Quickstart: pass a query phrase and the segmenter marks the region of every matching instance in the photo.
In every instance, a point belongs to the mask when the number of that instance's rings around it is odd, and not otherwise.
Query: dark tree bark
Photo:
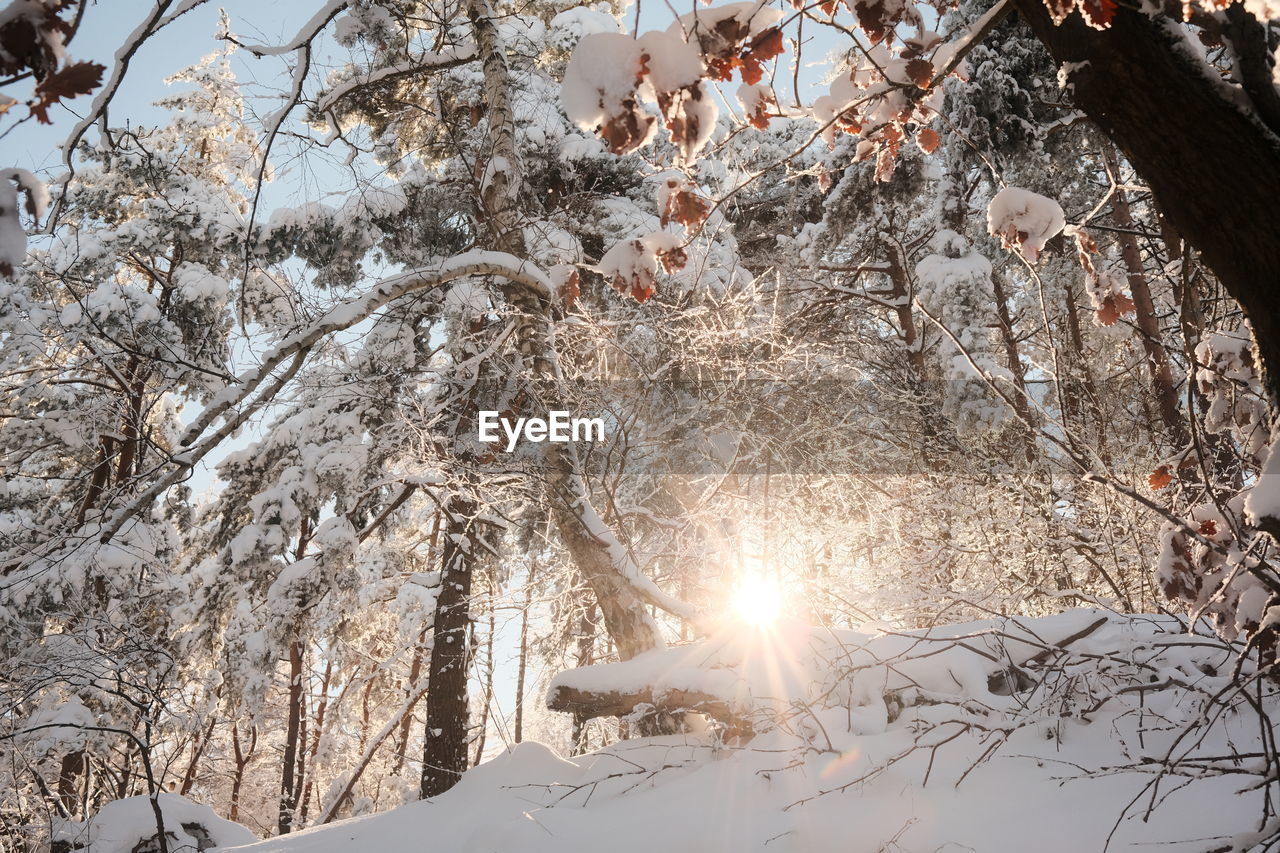
[[[289,833],[293,828],[294,811],[298,801],[298,759],[301,733],[303,660],[301,645],[296,641],[289,644],[289,679],[287,722],[282,766],[281,791],[279,799],[278,832],[282,835]]]
[[[1042,0],[1012,0],[1015,7],[1058,64],[1073,63],[1067,78],[1074,101],[1124,152],[1128,160],[1151,188],[1162,211],[1241,305],[1252,324],[1263,380],[1273,413],[1280,410],[1280,236],[1280,137],[1265,122],[1276,103],[1275,86],[1245,87],[1257,112],[1251,114],[1225,99],[1221,85],[1187,47],[1185,34],[1176,22],[1120,7],[1109,29],[1093,30],[1075,13],[1060,26],[1055,26]],[[1266,58],[1261,28],[1235,24],[1235,53],[1242,58],[1244,80],[1253,79],[1249,69]]]
[[[467,735],[469,726],[467,670],[470,615],[469,603],[477,545],[474,540],[475,503],[467,498],[454,496],[446,509],[440,588],[436,603],[432,648],[428,666],[428,692],[426,702],[426,725],[420,794],[423,799],[446,792],[457,782],[468,765]]]
[[[240,814],[241,791],[247,767],[253,756],[257,742],[257,731],[255,726],[251,728],[249,744],[246,748],[242,747],[238,729],[238,722],[233,722],[232,733],[232,739],[235,767],[233,772],[228,819],[234,822],[239,820]]]
[[[286,733],[283,756],[278,816],[278,831],[281,836],[292,830],[302,785],[302,751],[305,747],[303,673],[303,648],[301,642],[295,639],[289,643],[289,679]],[[305,514],[300,524],[294,559],[301,560],[305,555],[312,531],[312,520]]]

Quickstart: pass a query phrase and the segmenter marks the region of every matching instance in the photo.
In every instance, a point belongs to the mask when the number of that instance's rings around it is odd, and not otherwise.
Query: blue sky
[[[112,101],[111,123],[159,124],[166,116],[151,103],[168,92],[163,79],[203,57],[224,47],[217,39],[219,8],[227,10],[233,32],[257,42],[276,44],[290,38],[318,7],[318,0],[224,0],[220,3],[207,2],[170,24],[161,36],[144,45],[132,60],[120,92]],[[68,50],[71,60],[94,60],[112,69],[115,52],[155,5],[149,0],[113,0],[109,3],[96,2],[87,10],[83,24]],[[29,120],[4,139],[1,158],[6,166],[17,166],[32,170],[55,169],[61,160],[57,148],[93,100],[84,95],[50,111],[54,124],[45,127]],[[276,88],[285,79],[287,57],[256,59],[242,52],[233,60],[237,75],[247,82],[263,81],[262,93],[269,86]],[[9,88],[8,94],[23,101],[30,93],[20,85]],[[13,112],[20,116],[24,110],[15,107]]]

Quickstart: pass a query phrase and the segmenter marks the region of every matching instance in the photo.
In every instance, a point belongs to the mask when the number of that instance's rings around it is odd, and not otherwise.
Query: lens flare
[[[781,614],[781,592],[776,580],[753,573],[741,579],[737,585],[732,598],[732,610],[742,622],[758,627],[767,627],[776,622]]]

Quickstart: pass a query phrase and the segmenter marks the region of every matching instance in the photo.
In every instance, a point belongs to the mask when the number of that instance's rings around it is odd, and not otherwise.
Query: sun
[[[776,623],[781,614],[782,605],[780,588],[776,580],[762,575],[753,573],[742,578],[736,586],[731,600],[732,610],[741,621],[757,627],[766,627]]]

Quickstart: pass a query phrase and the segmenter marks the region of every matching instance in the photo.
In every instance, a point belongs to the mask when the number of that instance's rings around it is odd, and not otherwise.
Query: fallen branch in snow
[[[783,630],[775,639],[757,642],[731,631],[698,643],[648,653],[640,658],[579,668],[557,674],[548,691],[547,707],[585,719],[634,716],[643,720],[686,712],[699,712],[725,724],[732,735],[751,733],[757,724],[786,726],[800,709],[809,709],[808,718],[818,719],[809,706],[820,707],[842,702],[837,696],[852,692],[870,705],[880,705],[890,721],[906,706],[932,703],[954,692],[981,710],[1003,698],[1035,689],[1039,681],[1030,673],[1072,654],[1068,648],[1115,621],[1113,616],[1095,611],[1079,611],[1059,622],[1043,624],[1054,629],[1049,636],[1019,620],[976,624],[972,631],[903,631],[874,635],[809,628]],[[827,672],[824,687],[805,702],[778,702],[780,661],[798,672]]]
[[[655,691],[652,687],[644,686],[628,691],[596,691],[557,684],[547,698],[547,707],[552,710],[573,714],[577,719],[586,720],[604,717],[629,717],[638,713],[646,717],[664,714],[677,715],[688,712],[700,713],[726,724],[731,734],[749,733],[752,729],[750,723],[734,709],[733,705],[721,697],[694,690],[663,689]]]

